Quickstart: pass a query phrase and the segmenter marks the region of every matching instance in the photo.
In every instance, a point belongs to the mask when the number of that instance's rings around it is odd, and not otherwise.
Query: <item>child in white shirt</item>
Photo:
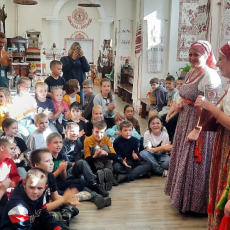
[[[150,129],[146,131],[144,135],[144,146],[145,150],[141,151],[139,155],[142,159],[147,161],[151,163],[152,165],[152,170],[156,173],[163,176],[167,176],[167,172],[169,165],[170,157],[167,153],[172,149],[172,145],[170,144],[169,139],[167,132],[163,131],[163,126],[161,118],[157,115],[154,115],[149,119],[148,124],[148,129]]]

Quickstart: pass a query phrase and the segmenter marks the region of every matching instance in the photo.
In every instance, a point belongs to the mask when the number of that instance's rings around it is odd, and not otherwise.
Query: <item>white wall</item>
[[[147,61],[148,49],[147,25],[146,21],[144,22],[143,35],[143,51],[142,56],[143,54],[142,75],[141,97],[145,97],[147,92],[150,90],[150,86],[149,82],[152,78],[156,77],[160,79],[165,78],[168,72],[168,63],[169,47],[168,42],[169,44],[169,31],[170,15],[170,11],[171,1],[169,0],[165,0],[161,1],[157,0],[144,0],[144,17],[145,17],[154,12],[157,18],[166,20],[165,25],[165,42],[163,63],[163,72],[161,73],[148,73],[148,68],[147,64],[148,60]]]
[[[135,59],[135,41],[136,21],[136,0],[116,0],[116,6],[114,26],[114,33],[116,28],[117,28],[117,32],[119,32],[119,20],[125,19],[129,19],[133,21],[133,27],[132,46],[131,63],[133,66]],[[125,64],[120,62],[118,57],[119,51],[118,47],[119,41],[119,33],[117,33],[117,45],[116,50],[114,76],[115,74],[115,89],[116,87],[116,78],[118,73],[120,73],[121,69],[121,64]]]

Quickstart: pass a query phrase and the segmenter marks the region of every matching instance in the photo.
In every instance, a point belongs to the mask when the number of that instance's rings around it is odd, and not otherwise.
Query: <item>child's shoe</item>
[[[105,190],[102,188],[101,188],[99,184],[96,184],[89,186],[90,189],[100,194],[104,197],[110,196],[109,195],[109,193]]]
[[[105,168],[104,171],[105,187],[105,190],[108,191],[110,191],[112,188],[113,182],[112,184],[113,178],[113,174],[111,170],[107,168]]]
[[[111,198],[109,197],[104,198],[102,197],[96,197],[94,201],[94,203],[97,207],[99,209],[103,209],[101,208],[107,207],[111,205]]]
[[[106,197],[105,199],[104,197],[104,201],[105,207],[111,206],[111,204],[112,202],[110,197]]]
[[[130,182],[130,178],[128,174],[118,174],[118,179],[117,177],[118,183]]]
[[[104,170],[98,170],[97,173],[98,183],[101,187],[101,188],[105,189],[105,185],[104,181],[105,179]]]
[[[90,200],[92,197],[92,196],[89,192],[85,191],[81,191],[83,192],[80,192],[74,195],[75,196],[73,197],[78,196],[78,200],[79,202],[82,201]]]
[[[168,173],[168,170],[164,170],[162,174],[162,177],[167,177]]]
[[[118,186],[119,184],[114,174],[113,177],[112,182],[113,186]]]

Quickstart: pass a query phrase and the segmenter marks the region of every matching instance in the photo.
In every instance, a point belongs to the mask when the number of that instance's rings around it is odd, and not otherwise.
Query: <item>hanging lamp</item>
[[[94,3],[79,3],[78,6],[85,7],[101,7],[101,5],[99,4],[95,4],[95,0]]]
[[[37,3],[37,1],[31,0],[15,0],[13,1],[15,4],[26,5],[36,5]]]

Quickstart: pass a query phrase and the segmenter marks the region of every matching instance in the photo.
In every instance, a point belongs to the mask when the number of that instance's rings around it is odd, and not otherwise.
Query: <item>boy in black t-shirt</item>
[[[74,195],[78,192],[76,188],[68,189],[66,190],[62,196],[58,194],[57,189],[56,181],[54,176],[52,172],[54,166],[52,154],[48,148],[40,148],[42,149],[38,149],[31,152],[30,157],[31,166],[34,168],[35,167],[40,168],[44,170],[48,178],[47,183],[48,186],[45,192],[45,196],[47,205],[47,209],[51,215],[53,215],[57,221],[62,221],[64,225],[69,225],[69,221],[71,217],[76,216],[79,212],[77,208],[74,206],[79,205],[81,205],[78,200],[78,196],[74,197],[72,196]],[[50,197],[52,201],[50,203]]]
[[[52,70],[51,76],[47,77],[44,82],[48,85],[48,90],[47,97],[50,98],[51,98],[51,91],[53,87],[58,87],[64,90],[65,84],[65,79],[60,76],[62,72],[62,63],[60,61],[54,60],[52,62],[51,60],[50,66],[51,72]],[[64,92],[63,95],[65,94]]]

